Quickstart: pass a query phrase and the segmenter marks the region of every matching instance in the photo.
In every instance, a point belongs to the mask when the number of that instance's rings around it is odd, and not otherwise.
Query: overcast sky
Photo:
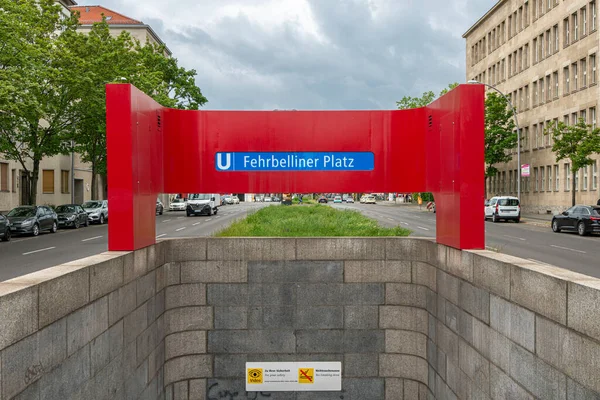
[[[461,35],[494,4],[496,0],[179,0],[76,0],[81,5],[101,5],[150,25],[171,50],[183,67],[197,70],[197,83],[209,101],[204,109],[392,109],[404,95],[416,96],[427,90],[438,92],[450,82],[465,82],[465,42]]]

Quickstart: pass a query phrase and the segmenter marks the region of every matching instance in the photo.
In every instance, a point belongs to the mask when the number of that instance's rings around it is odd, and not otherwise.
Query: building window
[[[542,105],[545,101],[546,103],[545,89],[544,84],[544,80],[543,78],[539,80],[539,88],[541,92],[540,98],[540,102]]]
[[[8,178],[9,174],[8,173],[9,169],[8,167],[8,163],[0,163],[0,191],[8,191],[8,186],[9,188],[8,182]]]
[[[548,102],[552,100],[552,93],[551,76],[549,75],[547,76],[546,77],[546,101],[548,101]]]
[[[574,91],[578,90],[579,86],[578,85],[578,70],[577,63],[573,63],[571,66],[571,70],[573,78],[572,85],[572,90]]]
[[[540,175],[541,191],[545,191],[545,167],[540,167]]]
[[[564,165],[565,179],[565,191],[570,191],[571,185],[571,179],[570,166],[568,163]]]
[[[554,164],[554,168],[555,186],[555,191],[559,191],[560,185],[559,170],[559,166],[557,163],[555,166]]]
[[[533,82],[533,88],[534,96],[533,103],[533,107],[535,107],[539,104],[538,93],[538,85],[537,81],[535,82]]]
[[[583,122],[587,124],[587,115],[586,110],[581,110],[580,113],[580,119],[584,121]]]
[[[547,186],[547,190],[550,191],[552,190],[552,166],[548,166],[546,167],[547,171],[547,180],[548,178]]]
[[[579,26],[578,22],[577,13],[573,13],[571,17],[572,21],[573,31],[573,40],[574,42],[578,40],[579,38]]]
[[[564,41],[564,46],[562,47],[567,47],[570,43],[570,28],[569,19],[567,18],[563,21]]]
[[[582,23],[582,36],[588,35],[587,34],[587,11],[586,7],[583,7],[580,11],[580,15]]]
[[[534,190],[536,193],[539,189],[538,182],[538,169],[536,166],[534,169]]]
[[[596,55],[592,53],[589,60],[591,73],[590,71],[590,84],[595,84],[597,83],[596,70]]]
[[[539,61],[538,54],[538,39],[537,38],[533,39],[533,41],[534,61],[533,59],[535,65]]]
[[[61,170],[61,193],[65,194],[70,193],[69,190],[69,171],[67,170]]]
[[[579,174],[580,170],[577,170],[575,173],[574,180],[575,178],[575,191],[579,191]]]
[[[554,71],[556,72],[553,72],[554,90],[554,98],[558,98],[559,96],[559,76],[558,71]]]
[[[583,178],[582,186],[582,190],[587,191],[588,187],[588,166],[585,166],[581,169],[583,169],[583,174],[582,178]]]
[[[597,190],[598,184],[598,170],[597,161],[592,164],[592,190]]]
[[[532,128],[533,129],[534,141],[535,146],[533,147],[537,149],[538,147],[539,140],[538,129],[538,125],[536,124],[534,124]]]
[[[596,30],[596,2],[595,0],[590,2],[591,22],[591,30],[594,31]]]
[[[590,110],[590,124],[592,127],[592,129],[596,129],[596,107],[591,107]]]
[[[52,194],[54,193],[54,170],[43,170],[43,193]]]
[[[16,169],[12,169],[11,178],[11,189],[13,193],[16,193],[16,182],[17,184],[16,175]]]
[[[578,114],[579,113],[575,112],[571,114],[571,125],[575,126],[578,122]]]
[[[582,80],[581,84],[582,88],[585,88],[587,85],[587,62],[585,58],[584,58],[580,60],[580,69],[582,76]]]
[[[554,45],[554,53],[558,52],[559,50],[559,37],[558,24],[557,24],[553,26]]]
[[[522,143],[523,151],[528,151],[529,149],[529,127],[524,127],[522,133]]]
[[[570,85],[569,67],[567,66],[568,67],[564,67],[563,71],[564,83],[564,95],[568,95],[570,90],[569,83]]]

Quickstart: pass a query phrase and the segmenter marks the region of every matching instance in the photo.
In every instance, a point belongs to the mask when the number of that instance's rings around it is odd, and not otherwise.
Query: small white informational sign
[[[341,362],[246,362],[246,391],[250,392],[257,391],[341,391]]]

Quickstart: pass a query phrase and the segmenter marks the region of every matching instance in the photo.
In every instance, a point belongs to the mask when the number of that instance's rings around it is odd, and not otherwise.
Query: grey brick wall
[[[154,246],[131,253],[107,253],[0,283],[0,400],[27,399],[138,399],[161,400],[266,399],[323,400],[538,399],[583,400],[600,399],[600,280],[511,257],[483,251],[461,252],[426,240],[403,238],[337,238],[233,239],[199,238],[163,241]],[[245,393],[246,361],[297,361],[342,361],[342,392],[311,392]]]

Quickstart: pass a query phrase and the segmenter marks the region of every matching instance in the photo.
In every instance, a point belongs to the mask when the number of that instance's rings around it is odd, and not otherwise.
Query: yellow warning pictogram
[[[313,384],[314,382],[314,369],[312,368],[299,368],[298,383],[303,384]]]
[[[248,383],[251,384],[262,384],[263,382],[263,369],[261,368],[252,368],[247,370],[248,378]]]

